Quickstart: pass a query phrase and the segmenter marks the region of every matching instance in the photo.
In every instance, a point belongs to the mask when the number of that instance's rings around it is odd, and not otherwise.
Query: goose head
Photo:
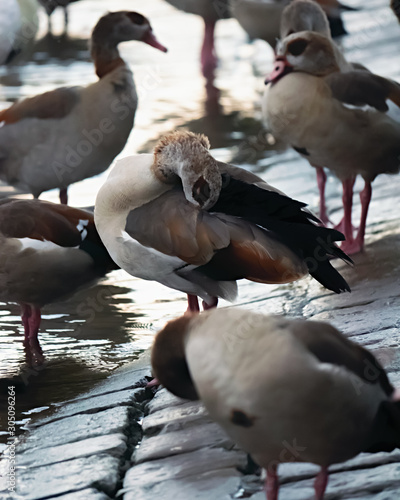
[[[110,49],[116,48],[119,43],[134,40],[141,41],[150,45],[164,52],[167,52],[166,47],[159,43],[153,33],[150,21],[144,16],[136,12],[127,11],[109,12],[99,19],[93,31],[91,39],[91,43],[92,53],[94,47],[102,46],[106,46]]]
[[[210,144],[206,136],[189,132],[176,131],[161,138],[155,148],[153,169],[157,177],[165,183],[175,183],[180,178],[185,196],[188,201],[204,209],[210,209],[217,201],[222,187],[222,179],[216,161],[209,152]]]
[[[199,399],[198,395],[189,370],[185,354],[185,337],[192,319],[193,315],[189,313],[166,324],[162,330],[156,336],[151,352],[151,362],[153,370],[153,374],[162,385],[175,395],[182,398],[193,400]]]
[[[303,31],[288,36],[277,44],[276,54],[273,72],[267,78],[265,83],[276,82],[288,73],[293,72],[301,72],[317,76],[325,76],[339,70],[334,47],[332,41],[328,38],[318,33],[307,31]]]
[[[280,38],[282,39],[294,33],[305,31],[310,31],[317,32],[329,38],[331,37],[329,23],[326,15],[322,8],[313,0],[299,0],[290,3],[283,11],[280,28]]]

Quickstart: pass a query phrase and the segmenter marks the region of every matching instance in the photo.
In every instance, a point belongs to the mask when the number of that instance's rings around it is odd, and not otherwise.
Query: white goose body
[[[144,279],[160,279],[176,268],[185,264],[181,259],[170,257],[156,250],[142,245],[135,239],[125,232],[126,220],[130,211],[140,207],[155,199],[174,186],[160,182],[151,169],[153,162],[153,156],[149,154],[142,154],[128,157],[120,160],[112,170],[105,185],[99,191],[98,198],[101,202],[96,201],[95,216],[96,226],[104,243],[109,249],[118,265],[132,275]],[[129,168],[129,177],[125,174]]]

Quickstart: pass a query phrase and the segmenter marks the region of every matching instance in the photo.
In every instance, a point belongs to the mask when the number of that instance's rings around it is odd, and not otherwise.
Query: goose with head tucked
[[[95,207],[95,224],[104,244],[117,264],[132,275],[144,279],[153,280],[189,294],[189,309],[198,310],[197,296],[202,298],[206,308],[216,305],[218,297],[233,301],[237,293],[236,280],[244,278],[265,283],[288,283],[310,274],[326,287],[338,293],[349,289],[347,283],[328,261],[334,256],[350,260],[333,242],[343,239],[343,235],[337,231],[318,226],[318,219],[303,209],[305,205],[276,191],[259,177],[237,167],[217,162],[209,152],[209,143],[206,136],[180,131],[164,136],[155,147],[154,155],[146,154],[130,156],[118,161],[97,196]]]
[[[0,179],[28,191],[37,197],[45,190],[60,188],[60,201],[67,204],[67,189],[70,184],[98,174],[106,170],[125,145],[132,128],[138,101],[132,74],[127,65],[119,55],[118,44],[125,41],[139,40],[163,51],[167,51],[155,38],[149,21],[143,16],[135,12],[121,11],[106,14],[97,23],[91,36],[91,51],[99,81],[85,87],[64,87],[33,97],[18,101],[10,107],[0,112]]]
[[[80,209],[38,200],[28,200],[8,198],[0,201],[0,300],[4,302],[15,302],[21,306],[25,336],[24,343],[27,350],[43,360],[38,338],[41,319],[41,309],[47,304],[59,301],[71,295],[83,287],[91,285],[108,272],[117,268],[101,241],[94,226],[93,213]]]
[[[352,342],[328,323],[258,314],[236,308],[222,308],[198,314],[188,314],[170,322],[156,335],[151,354],[153,373],[162,385],[178,397],[194,400],[201,399],[210,415],[242,449],[249,453],[256,463],[266,470],[265,493],[268,500],[277,500],[279,487],[278,472],[279,464],[287,462],[311,462],[322,467],[315,481],[316,500],[322,500],[328,481],[328,466],[351,458],[362,452],[388,452],[400,447],[400,393],[394,389],[381,365],[371,352]]]
[[[343,194],[344,217],[338,228],[344,232],[346,240],[341,248],[348,253],[355,253],[363,250],[367,215],[372,191],[371,182],[381,173],[395,174],[399,172],[400,140],[400,125],[386,114],[388,99],[400,107],[400,84],[361,69],[342,71],[336,55],[337,51],[331,40],[320,34],[306,31],[289,35],[277,47],[275,68],[268,79],[263,101],[263,114],[269,128],[274,135],[292,146],[315,167],[327,167],[343,182]],[[357,175],[361,175],[366,183],[360,195],[362,212],[358,234],[354,236],[351,220],[353,187]]]

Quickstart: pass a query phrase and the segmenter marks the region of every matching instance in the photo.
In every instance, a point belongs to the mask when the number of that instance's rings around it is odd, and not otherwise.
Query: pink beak
[[[151,29],[143,36],[142,40],[143,42],[148,44],[153,47],[157,48],[163,52],[167,52],[168,50],[167,48],[158,42]]]
[[[265,84],[267,84],[271,82],[274,82],[278,80],[286,74],[293,70],[292,69],[292,68],[287,61],[287,60],[281,57],[277,57],[275,61],[274,68],[272,72],[267,76],[265,80]]]

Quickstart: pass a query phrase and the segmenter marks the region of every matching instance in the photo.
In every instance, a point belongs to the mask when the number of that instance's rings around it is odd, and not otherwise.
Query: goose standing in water
[[[333,242],[344,239],[341,233],[317,225],[318,219],[302,208],[306,205],[278,192],[258,177],[240,168],[218,162],[210,155],[208,138],[188,132],[174,132],[160,139],[153,154],[132,155],[118,161],[97,196],[95,207],[95,224],[102,240],[115,262],[133,276],[158,282],[189,294],[189,310],[199,311],[197,296],[202,297],[205,308],[216,306],[219,297],[232,301],[237,295],[236,280],[244,278],[265,283],[288,283],[310,274],[326,287],[338,293],[349,290],[347,283],[328,261],[332,256],[351,261]]]
[[[330,39],[318,33],[304,31],[287,36],[277,47],[275,69],[266,81],[268,85],[264,94],[263,107],[264,118],[273,135],[289,144],[316,168],[326,167],[332,171],[343,183],[343,195],[344,217],[338,228],[345,234],[346,240],[341,248],[348,253],[355,253],[363,250],[367,215],[372,191],[371,182],[381,173],[398,173],[400,168],[400,125],[386,114],[388,98],[400,107],[400,85],[393,81],[380,77],[362,69],[342,71],[337,56],[337,49]],[[357,175],[361,175],[366,183],[360,195],[362,209],[359,230],[354,238],[351,218],[353,187]],[[352,104],[354,108],[349,108],[346,104]],[[367,105],[369,109],[359,109]]]
[[[91,285],[108,272],[117,268],[101,241],[94,225],[93,214],[87,211],[39,200],[25,200],[8,198],[0,201],[0,300],[6,302],[17,302],[21,307],[25,335],[24,344],[27,350],[43,360],[38,338],[41,319],[41,308],[47,304],[61,300],[76,292],[80,288]]]
[[[231,18],[229,7],[229,0],[165,0],[170,4],[176,8],[191,14],[199,15],[204,21],[204,36],[201,51],[201,66],[203,75],[207,79],[213,79],[218,60],[216,54],[214,37],[217,20]]]
[[[45,10],[48,17],[48,31],[51,32],[51,17],[53,13],[57,7],[62,7],[64,10],[64,28],[67,32],[68,22],[69,21],[68,14],[68,5],[71,3],[78,1],[79,0],[38,0]]]
[[[165,52],[167,49],[156,40],[149,22],[144,16],[135,12],[121,11],[107,14],[100,19],[94,29],[91,38],[91,51],[99,81],[85,87],[64,87],[30,98],[19,101],[0,113],[0,178],[8,183],[29,191],[37,198],[43,191],[60,188],[60,201],[67,204],[67,189],[70,184],[98,174],[106,170],[125,145],[133,126],[138,100],[131,70],[119,55],[118,44],[125,41],[139,40]]]
[[[388,452],[400,447],[400,392],[394,390],[383,368],[370,352],[349,340],[328,323],[257,314],[235,308],[209,310],[199,315],[189,314],[168,323],[156,336],[151,355],[153,372],[159,382],[178,397],[195,400],[201,399],[213,419],[223,427],[230,437],[267,471],[265,490],[267,500],[278,500],[278,465],[285,462],[311,462],[322,467],[315,481],[316,500],[322,500],[328,481],[328,466],[351,458],[362,452]]]

